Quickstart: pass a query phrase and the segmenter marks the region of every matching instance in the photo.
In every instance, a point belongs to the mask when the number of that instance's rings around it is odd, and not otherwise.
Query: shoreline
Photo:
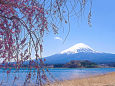
[[[91,76],[83,78],[78,78],[70,80],[59,81],[52,84],[48,84],[44,86],[115,86],[115,72],[109,72],[109,73],[98,75]]]

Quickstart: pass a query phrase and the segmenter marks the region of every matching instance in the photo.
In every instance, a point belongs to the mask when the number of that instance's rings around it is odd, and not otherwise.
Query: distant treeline
[[[86,60],[73,60],[65,64],[42,64],[41,67],[43,68],[94,68],[107,67],[115,67],[115,63],[109,63],[103,64],[105,63],[97,64],[96,63]],[[0,64],[0,68],[10,68],[8,67],[15,68],[19,66],[13,63],[8,63],[6,64]],[[36,68],[41,66],[39,64],[39,66],[33,63],[34,64],[28,65],[30,64],[22,64],[18,67],[23,68],[31,68],[29,67],[33,68]]]
[[[80,61],[76,60],[72,60],[74,61],[71,61],[65,64],[56,64],[55,63],[54,68],[60,67],[67,68],[97,68],[99,66],[95,63],[91,62],[87,60]]]

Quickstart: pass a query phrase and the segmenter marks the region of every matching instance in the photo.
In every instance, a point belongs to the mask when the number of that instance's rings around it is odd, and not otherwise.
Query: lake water
[[[46,73],[50,80],[53,80],[51,76],[54,75],[52,76],[56,78],[55,79],[62,81],[63,80],[68,80],[76,78],[80,78],[97,75],[105,74],[111,72],[115,72],[115,68],[53,68],[51,69],[50,67],[49,71],[51,72],[46,72]],[[26,77],[29,72],[29,70],[27,69],[22,69],[16,72],[15,68],[14,70],[10,70],[12,71],[7,75],[6,70],[0,69],[0,83],[4,84],[2,85],[4,86],[8,86],[6,85],[11,86],[12,86],[12,85],[14,81],[15,76],[17,77],[17,81],[16,79],[15,83],[22,84],[24,83]],[[31,80],[33,83],[35,79],[36,81],[36,74],[37,70],[33,69],[32,71],[34,74],[32,76]],[[15,86],[17,86],[16,84]]]

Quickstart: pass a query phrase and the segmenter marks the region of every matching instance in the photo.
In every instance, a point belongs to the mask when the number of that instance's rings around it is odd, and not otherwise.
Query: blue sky
[[[89,10],[86,6],[85,13],[80,19],[78,23],[76,17],[72,17],[70,21],[71,25],[71,30],[69,34],[69,35],[64,43],[63,44],[64,38],[65,38],[68,31],[68,27],[64,25],[64,34],[63,32],[60,28],[59,33],[58,35],[55,35],[51,32],[48,33],[44,38],[44,44],[43,42],[44,50],[43,55],[44,57],[47,56],[57,53],[61,52],[61,51],[70,47],[78,43],[84,43],[88,45],[94,49],[98,51],[101,51],[111,53],[115,53],[115,4],[114,6],[115,0],[93,0],[92,11],[92,17],[91,21],[92,23],[92,27],[89,27],[88,23],[87,25],[87,14]]]

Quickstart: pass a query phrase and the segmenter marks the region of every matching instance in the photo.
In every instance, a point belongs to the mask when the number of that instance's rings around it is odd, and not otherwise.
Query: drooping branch
[[[44,35],[46,31],[50,31],[53,30],[54,34],[58,34],[58,31],[61,26],[60,24],[65,24],[69,26],[69,32],[70,30],[70,17],[82,13],[85,7],[87,0],[42,0],[0,0],[0,60],[1,62],[0,63],[2,63],[0,67],[5,67],[6,69],[9,65],[8,63],[14,62],[16,63],[12,65],[17,69],[19,69],[25,65],[24,62],[29,60],[27,68],[28,67],[30,71],[33,66],[34,67],[37,69],[37,78],[38,86],[43,85],[42,80],[48,81],[48,80],[44,71],[45,70],[40,71],[41,68],[43,68],[44,64],[43,65],[44,62],[42,58],[43,47],[42,44]],[[26,83],[31,77],[31,72],[29,72],[25,81]],[[91,20],[91,10],[88,17],[89,21],[88,22],[89,24],[91,23],[90,18]],[[9,74],[10,73],[10,69],[6,72]],[[66,38],[64,39],[66,39],[69,33],[68,31]],[[14,80],[15,82],[15,77]]]

